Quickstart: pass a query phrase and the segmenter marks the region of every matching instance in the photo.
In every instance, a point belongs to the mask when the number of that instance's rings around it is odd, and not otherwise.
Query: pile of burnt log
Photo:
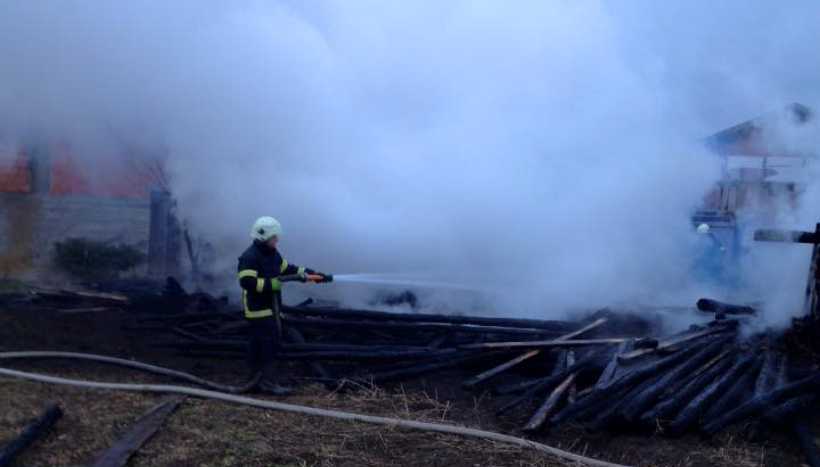
[[[575,322],[352,310],[306,303],[283,309],[284,342],[279,359],[308,362],[317,380],[335,384],[350,380],[377,384],[407,379],[455,368],[467,376],[462,383],[464,389],[494,393],[499,415],[519,420],[526,431],[545,431],[567,423],[579,423],[594,430],[656,431],[673,437],[691,431],[711,436],[734,422],[752,420],[749,436],[759,436],[760,431],[775,426],[806,430],[800,419],[801,410],[816,403],[815,390],[820,387],[820,373],[813,373],[801,362],[791,362],[777,337],[768,335],[740,337],[743,320],[754,314],[754,309],[703,299],[697,305],[702,312],[715,314],[712,321],[663,338],[647,338],[658,330],[643,318],[603,310]],[[227,310],[198,311],[175,313],[140,313],[139,329],[165,332],[174,338],[159,344],[183,355],[207,358],[245,358],[245,325],[239,312]]]
[[[550,362],[553,349],[606,346],[622,342],[629,338],[649,334],[653,329],[644,319],[603,311],[579,321],[555,321],[527,319],[386,312],[338,308],[308,301],[297,306],[284,306],[281,311],[282,344],[278,359],[282,361],[301,361],[309,364],[316,380],[330,384],[352,381],[375,384],[402,380],[449,368],[503,367],[465,382],[466,387],[477,386],[515,367],[524,373],[542,368]],[[245,359],[247,344],[247,325],[240,312],[219,300],[205,299],[198,294],[166,294],[164,303],[135,306],[126,330],[142,339],[150,339],[153,347],[166,349],[182,356],[213,359]],[[508,356],[523,352],[530,354],[513,363],[507,362]],[[167,300],[174,301],[175,307],[168,306]]]
[[[281,308],[282,347],[277,359],[305,364],[311,379],[338,388],[351,381],[360,384],[381,384],[447,372],[447,382],[460,377],[463,389],[493,394],[499,415],[520,423],[523,430],[543,433],[567,423],[580,424],[592,430],[657,432],[673,437],[689,432],[710,436],[742,421],[749,437],[758,438],[774,427],[794,432],[808,453],[817,452],[803,417],[807,408],[814,407],[820,387],[820,371],[795,354],[781,334],[748,335],[743,322],[754,319],[755,309],[703,299],[696,307],[712,320],[675,334],[655,338],[660,329],[647,316],[602,310],[570,321],[389,312],[349,309],[309,301]],[[159,292],[107,290],[102,294],[41,293],[36,300],[65,302],[71,307],[115,306],[129,310],[127,332],[156,348],[187,357],[214,359],[246,359],[247,325],[241,312],[224,300],[200,293],[189,294],[171,279]]]

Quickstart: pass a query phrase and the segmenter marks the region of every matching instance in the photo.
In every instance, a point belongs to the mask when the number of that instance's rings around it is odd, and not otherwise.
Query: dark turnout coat
[[[281,285],[278,276],[302,273],[312,273],[313,271],[287,262],[282,256],[278,250],[269,248],[264,243],[255,242],[239,256],[238,266],[238,276],[240,287],[242,288],[244,313],[247,319],[256,319],[276,316],[281,302]]]

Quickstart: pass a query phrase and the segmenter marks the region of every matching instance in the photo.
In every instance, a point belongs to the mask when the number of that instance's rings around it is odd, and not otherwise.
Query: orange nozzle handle
[[[307,276],[307,280],[311,282],[317,282],[315,283],[321,282],[324,280],[324,276],[320,275],[312,274],[308,274]]]

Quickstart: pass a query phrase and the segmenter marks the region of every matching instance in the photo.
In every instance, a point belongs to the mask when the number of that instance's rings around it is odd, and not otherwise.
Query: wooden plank
[[[283,322],[287,325],[297,326],[301,328],[334,329],[353,329],[357,330],[372,329],[387,331],[405,331],[416,332],[441,331],[471,333],[488,334],[496,333],[501,334],[539,336],[554,334],[552,331],[534,328],[505,327],[468,324],[456,324],[440,322],[431,323],[421,322],[362,321],[325,318],[327,319],[299,318],[284,315]]]
[[[40,437],[42,436],[62,417],[63,413],[58,405],[49,405],[44,411],[36,420],[27,426],[19,436],[0,449],[0,467],[6,467],[12,465],[13,461],[19,454]]]
[[[498,409],[496,413],[500,415],[508,411],[521,403],[530,399],[541,391],[560,383],[571,374],[583,372],[589,368],[597,366],[601,359],[599,351],[589,353],[571,366],[564,369],[558,373],[554,373],[544,378],[540,378],[527,383],[521,388],[526,389],[524,394],[510,401]]]
[[[566,332],[575,328],[574,323],[563,321],[555,321],[515,318],[500,318],[469,316],[416,313],[399,313],[376,311],[333,308],[306,307],[302,308],[283,306],[281,311],[286,315],[302,317],[313,317],[367,321],[376,321],[459,324],[474,326],[488,326],[526,328],[555,332]]]
[[[606,318],[599,318],[593,322],[581,328],[576,331],[572,332],[557,338],[556,340],[571,340],[585,333],[597,328],[605,323],[609,320]]]
[[[494,342],[460,345],[459,348],[466,349],[503,349],[526,348],[541,348],[564,347],[577,347],[603,345],[619,344],[630,339],[628,338],[602,338],[600,339],[553,340],[537,341],[505,342]]]
[[[594,386],[596,389],[600,389],[607,385],[614,378],[618,365],[618,357],[628,351],[631,347],[633,341],[629,340],[621,343],[609,362],[602,372]]]
[[[820,237],[815,232],[795,231],[791,231],[772,229],[757,229],[754,234],[754,240],[759,241],[792,243],[815,244],[820,244]]]
[[[572,373],[554,389],[524,427],[524,431],[534,431],[541,427],[548,418],[554,413],[557,406],[565,394],[567,394],[574,383],[578,373]]]
[[[521,363],[542,353],[542,349],[535,349],[524,353],[513,359],[484,372],[464,382],[463,387],[468,388],[473,387]],[[566,340],[570,340],[594,329],[602,325],[607,322],[607,318],[600,318],[576,331],[567,334],[557,338],[556,341]]]
[[[127,433],[108,449],[101,453],[91,465],[91,467],[125,467],[130,457],[156,433],[165,421],[180,405],[182,398],[176,398],[160,404],[150,410],[137,420]]]
[[[84,313],[107,312],[111,312],[122,311],[122,308],[106,307],[90,307],[86,308],[79,308],[61,309],[55,310],[61,314],[80,314]]]
[[[692,333],[685,334],[666,340],[660,342],[656,348],[651,348],[637,349],[619,356],[619,361],[626,361],[634,359],[659,351],[665,351],[670,350],[676,346],[702,337],[726,331],[726,329],[721,327],[716,327],[714,328],[708,328]]]
[[[475,386],[529,359],[538,355],[542,352],[540,349],[535,349],[522,354],[506,362],[491,369],[481,373],[463,383],[463,387],[470,388]]]
[[[718,314],[739,315],[752,315],[756,314],[756,310],[752,307],[744,305],[737,305],[726,303],[711,299],[705,298],[701,298],[695,303],[698,310],[706,312],[710,312]]]

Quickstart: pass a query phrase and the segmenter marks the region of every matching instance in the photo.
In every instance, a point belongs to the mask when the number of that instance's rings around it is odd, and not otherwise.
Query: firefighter
[[[249,328],[249,364],[253,376],[257,376],[261,371],[260,389],[278,395],[290,394],[290,389],[280,385],[273,363],[275,353],[279,350],[282,336],[282,327],[280,315],[281,299],[281,283],[279,279],[284,276],[295,277],[302,282],[328,282],[332,276],[288,263],[277,249],[277,243],[282,233],[281,224],[272,217],[265,216],[256,220],[251,231],[253,242],[238,259],[238,280],[242,289],[244,314]]]

